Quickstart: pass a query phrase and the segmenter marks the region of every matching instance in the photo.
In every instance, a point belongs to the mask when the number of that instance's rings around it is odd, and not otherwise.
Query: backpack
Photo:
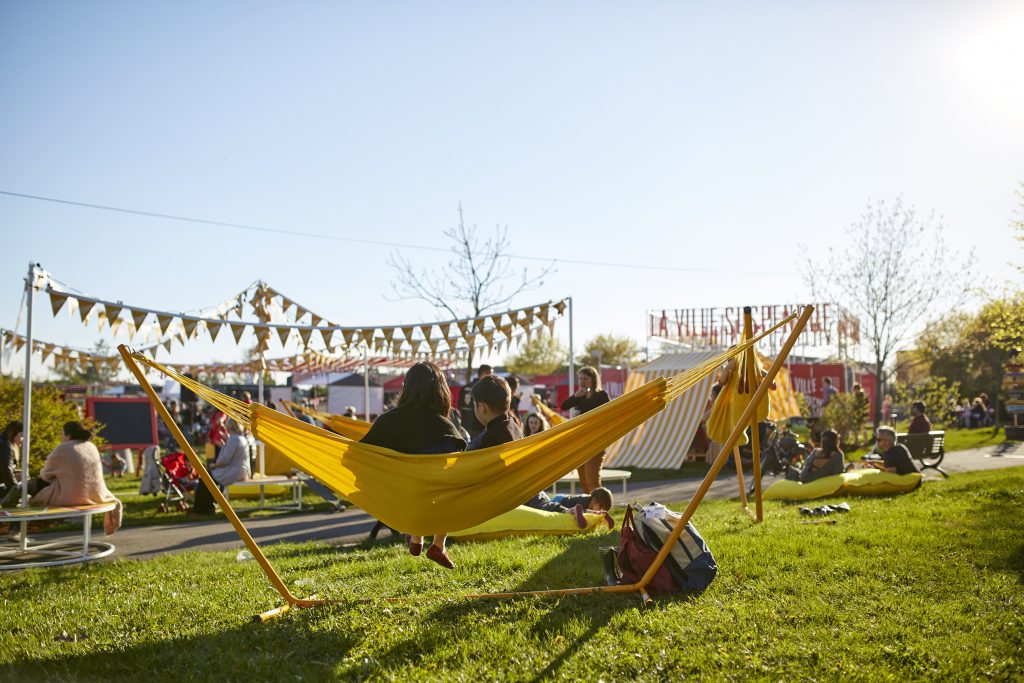
[[[650,567],[681,515],[656,502],[641,508],[627,507],[621,530],[621,539],[618,558],[623,580],[636,583]],[[717,572],[717,566],[709,548],[692,523],[687,523],[686,527],[647,587],[650,592],[662,593],[702,591],[710,585]]]

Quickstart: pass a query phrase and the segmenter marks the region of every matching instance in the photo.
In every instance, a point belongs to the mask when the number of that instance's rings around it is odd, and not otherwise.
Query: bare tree
[[[973,251],[959,258],[946,247],[942,238],[942,224],[934,216],[919,220],[914,208],[899,199],[889,204],[883,201],[869,203],[861,217],[846,232],[848,245],[841,249],[829,248],[827,258],[816,262],[804,277],[816,298],[841,305],[860,320],[861,344],[871,353],[876,379],[873,422],[876,428],[880,422],[883,387],[893,373],[889,366],[897,348],[914,337],[922,322],[933,318],[940,312],[947,313],[965,303],[971,292],[975,259]]]
[[[507,227],[496,227],[493,236],[483,239],[478,235],[477,226],[466,227],[461,202],[458,208],[459,224],[445,231],[445,235],[452,243],[450,249],[453,255],[446,269],[435,271],[417,269],[401,252],[392,252],[387,263],[395,270],[395,278],[391,283],[397,299],[420,299],[432,305],[439,313],[455,318],[476,318],[508,306],[518,294],[541,287],[545,279],[553,270],[553,265],[548,265],[533,275],[525,268],[519,273],[512,268]],[[467,382],[471,378],[475,350],[470,347],[467,368]],[[475,333],[480,332],[473,325],[468,332]]]

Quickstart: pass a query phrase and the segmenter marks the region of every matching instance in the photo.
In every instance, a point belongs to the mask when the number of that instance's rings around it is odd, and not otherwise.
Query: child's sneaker
[[[587,527],[587,522],[584,516],[583,507],[580,503],[574,506],[572,511],[575,518],[577,524],[579,528],[583,529]]]

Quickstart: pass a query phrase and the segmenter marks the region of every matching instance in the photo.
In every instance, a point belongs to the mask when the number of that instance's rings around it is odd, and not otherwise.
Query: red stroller
[[[161,484],[166,498],[158,507],[158,512],[167,512],[174,507],[183,512],[187,511],[192,500],[191,492],[194,488],[197,476],[191,467],[184,453],[176,452],[167,455],[160,459]]]

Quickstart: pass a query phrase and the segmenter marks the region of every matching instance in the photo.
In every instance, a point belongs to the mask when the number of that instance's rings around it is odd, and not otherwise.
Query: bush
[[[85,427],[96,433],[102,425],[90,419],[83,419],[75,405],[62,399],[60,391],[52,385],[35,385],[32,392],[31,448],[29,460],[29,471],[32,476],[37,476],[47,456],[61,441],[64,422],[81,421]],[[2,376],[0,380],[0,430],[13,420],[21,420],[23,415],[23,397],[24,387],[21,378]],[[103,445],[102,439],[94,437],[93,441],[101,450]]]
[[[818,431],[832,429],[840,435],[842,443],[852,445],[858,442],[863,425],[863,408],[854,393],[837,393],[831,399],[823,412],[822,418],[818,424]]]

